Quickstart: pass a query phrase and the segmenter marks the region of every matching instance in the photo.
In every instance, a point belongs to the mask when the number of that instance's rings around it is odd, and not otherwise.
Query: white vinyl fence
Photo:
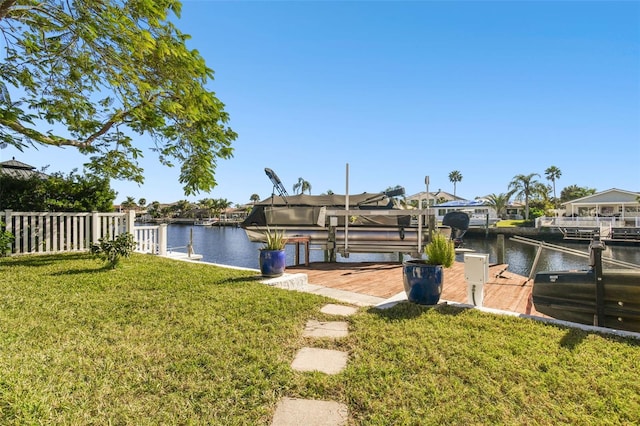
[[[9,210],[0,213],[0,221],[5,223],[6,230],[13,234],[15,239],[11,247],[11,254],[77,252],[88,251],[92,243],[97,243],[100,238],[113,238],[123,233],[130,232],[134,237],[137,252],[166,255],[167,249],[167,234],[166,225],[152,226],[135,226],[135,211],[130,211],[123,213],[97,213],[27,212],[14,212]]]

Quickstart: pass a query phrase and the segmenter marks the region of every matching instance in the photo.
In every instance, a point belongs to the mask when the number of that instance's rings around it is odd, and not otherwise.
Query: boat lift
[[[264,168],[265,172],[268,177],[272,181],[273,185],[272,198],[275,194],[276,190],[281,197],[288,205],[287,198],[289,195],[281,181],[277,175],[273,170],[269,168]]]

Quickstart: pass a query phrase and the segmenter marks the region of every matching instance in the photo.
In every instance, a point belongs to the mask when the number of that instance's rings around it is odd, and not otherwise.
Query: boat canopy
[[[272,206],[302,206],[335,207],[344,207],[346,202],[346,196],[337,194],[329,195],[311,195],[301,194],[297,195],[284,197],[275,195],[267,198],[255,204],[257,205]],[[392,199],[388,197],[383,193],[366,193],[349,195],[349,204],[350,208],[356,207],[361,207],[365,208],[370,207],[390,207],[392,204]]]

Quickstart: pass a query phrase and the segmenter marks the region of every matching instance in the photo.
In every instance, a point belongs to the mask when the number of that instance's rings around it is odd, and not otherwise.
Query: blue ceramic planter
[[[415,303],[425,305],[434,305],[438,303],[442,292],[443,272],[443,267],[440,265],[428,265],[419,260],[412,260],[403,262],[403,280],[405,292],[409,301]]]
[[[261,249],[260,254],[259,263],[262,276],[269,277],[277,277],[283,275],[286,263],[286,255],[285,250],[271,250]]]

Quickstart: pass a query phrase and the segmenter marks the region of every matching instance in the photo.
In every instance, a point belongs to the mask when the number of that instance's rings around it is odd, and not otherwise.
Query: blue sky
[[[142,162],[146,179],[145,185],[114,181],[111,186],[118,191],[117,203],[129,196],[168,203],[180,199],[225,198],[235,203],[246,203],[254,192],[266,199],[272,192],[272,184],[263,171],[266,166],[277,172],[289,194],[300,176],[312,184],[312,194],[345,192],[345,168],[349,163],[349,193],[375,192],[400,184],[409,195],[425,190],[424,177],[430,176],[430,190],[454,191],[448,173],[458,169],[464,178],[457,185],[457,195],[468,198],[507,191],[508,184],[516,174],[538,173],[545,184],[544,170],[553,164],[563,172],[556,191],[573,184],[603,190],[613,188],[640,191],[640,2],[521,2],[517,1],[421,2],[229,2],[185,0],[178,28],[193,37],[188,46],[198,49],[216,75],[209,86],[225,104],[231,118],[230,126],[239,134],[233,159],[218,162],[216,177],[218,185],[213,191],[186,198],[178,181],[178,170],[161,166],[149,151]],[[44,149],[19,152],[9,148],[0,151],[0,161],[15,157],[38,168],[50,164],[48,171],[68,172],[76,166],[81,170],[84,158],[70,149]]]

